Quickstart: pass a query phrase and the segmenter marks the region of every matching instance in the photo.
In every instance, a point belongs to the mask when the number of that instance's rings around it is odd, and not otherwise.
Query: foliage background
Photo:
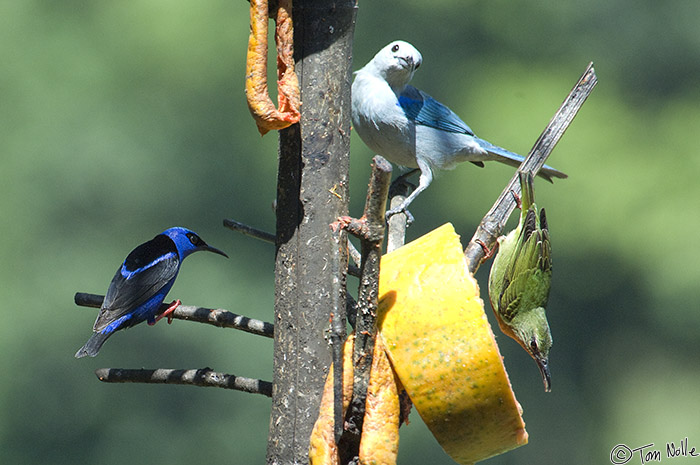
[[[201,463],[207,460],[246,464],[264,462],[269,400],[260,396],[188,387],[99,384],[92,373],[96,367],[211,368],[251,377],[271,378],[271,343],[246,334],[179,322],[132,329],[114,336],[97,359],[75,360],[72,355],[89,336],[95,312],[72,304],[75,291],[103,293],[118,263],[132,247],[172,225],[187,225],[232,256],[231,261],[203,254],[190,258],[171,294],[187,303],[228,308],[255,318],[272,320],[273,248],[221,228],[221,218],[230,217],[273,231],[276,166],[276,137],[260,138],[244,104],[243,85],[248,14],[246,2],[86,1],[4,0],[0,2],[0,202],[4,237],[0,251],[0,373],[0,463]],[[497,337],[530,432],[530,444],[486,463],[609,463],[610,450],[620,442],[635,448],[652,442],[665,455],[665,443],[689,438],[690,445],[700,446],[699,298],[700,251],[693,238],[698,232],[700,93],[700,2],[602,1],[408,0],[399,4],[361,1],[356,28],[354,69],[360,68],[387,42],[401,37],[419,47],[425,60],[413,82],[458,112],[480,136],[521,153],[528,150],[590,59],[595,61],[600,83],[549,161],[571,177],[553,185],[537,182],[537,203],[546,206],[554,240],[555,273],[549,312],[555,343],[552,355],[553,393],[544,394],[535,365],[509,338]],[[418,221],[408,232],[412,239],[449,220],[467,238],[513,171],[491,164],[482,170],[467,164],[442,175],[411,207]],[[400,464],[451,464],[414,412],[411,425],[401,431]],[[353,214],[361,212],[371,153],[353,136],[351,184]],[[486,267],[478,275],[484,285]]]

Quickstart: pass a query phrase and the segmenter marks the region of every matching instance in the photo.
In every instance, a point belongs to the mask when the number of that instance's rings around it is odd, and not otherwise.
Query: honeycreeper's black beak
[[[545,388],[545,392],[551,392],[551,377],[548,365],[548,361],[547,358],[540,356],[535,356],[534,358],[536,362],[541,373]]]
[[[229,258],[227,254],[222,251],[207,244],[205,244],[200,247],[201,250],[209,251],[223,256],[227,258]]]

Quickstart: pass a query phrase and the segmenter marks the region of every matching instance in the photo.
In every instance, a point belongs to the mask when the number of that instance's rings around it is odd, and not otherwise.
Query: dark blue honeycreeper
[[[210,246],[192,231],[181,227],[172,227],[137,247],[130,253],[118,269],[111,282],[93,328],[94,333],[86,343],[76,352],[75,357],[96,356],[104,342],[116,331],[133,326],[146,320],[151,326],[162,318],[171,314],[181,302],[178,300],[174,301],[167,310],[159,314],[160,307],[174,283],[183,260],[192,253],[199,251],[209,251],[229,258],[224,252]]]

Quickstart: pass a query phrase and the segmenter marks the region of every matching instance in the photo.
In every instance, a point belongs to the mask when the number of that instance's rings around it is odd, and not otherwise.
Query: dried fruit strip
[[[391,465],[396,463],[399,437],[399,417],[400,413],[398,392],[400,384],[393,371],[381,339],[377,338],[374,351],[371,375],[365,407],[365,414],[359,450],[359,464],[364,465]],[[318,418],[314,426],[310,442],[309,456],[311,465],[339,465],[339,460],[337,446],[334,440],[333,399],[333,367],[331,366],[325,385]],[[350,335],[344,344],[343,365],[343,412],[344,414],[352,397],[353,370],[352,362],[354,335]]]
[[[299,121],[300,94],[297,76],[294,71],[293,44],[293,28],[291,14],[292,0],[279,0],[275,16],[276,26],[275,36],[277,49],[278,83],[278,110],[274,105],[269,96],[267,81],[267,37],[269,14],[267,0],[250,0],[250,34],[247,54],[245,91],[249,109],[262,136],[270,130],[283,129]]]

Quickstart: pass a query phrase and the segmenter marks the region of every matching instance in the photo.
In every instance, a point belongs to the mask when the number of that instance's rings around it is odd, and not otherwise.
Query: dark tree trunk
[[[339,216],[347,214],[350,129],[350,98],[352,43],[357,3],[353,1],[328,2],[317,0],[295,0],[293,9],[295,58],[302,99],[300,123],[280,132],[277,207],[277,244],[275,292],[275,331],[273,393],[267,460],[268,464],[308,464],[309,437],[318,412],[323,385],[331,358],[329,339],[331,314],[343,319],[345,299],[345,268],[341,265],[347,261],[345,247],[333,240],[329,225]]]

